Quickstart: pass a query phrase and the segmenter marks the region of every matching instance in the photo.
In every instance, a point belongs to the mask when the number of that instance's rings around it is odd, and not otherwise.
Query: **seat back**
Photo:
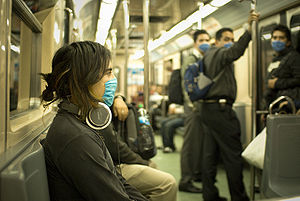
[[[32,147],[19,157],[10,164],[1,174],[0,179],[2,187],[1,198],[2,201],[50,201],[50,198],[48,188],[47,176],[43,148],[38,141]]]
[[[261,189],[263,195],[268,198],[276,197],[293,196],[300,195],[300,125],[300,115],[269,115],[267,119],[267,134],[265,156],[263,174]]]

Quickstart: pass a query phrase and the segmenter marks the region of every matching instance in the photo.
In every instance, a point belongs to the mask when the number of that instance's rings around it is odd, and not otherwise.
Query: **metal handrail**
[[[278,103],[283,100],[287,100],[290,105],[291,105],[292,109],[292,114],[296,114],[296,109],[295,105],[293,101],[290,97],[286,96],[281,96],[279,97],[275,100],[269,105],[269,114],[272,114],[272,110],[274,106]]]
[[[42,26],[41,24],[31,11],[23,0],[13,0],[12,6],[13,8],[13,10],[16,14],[33,32],[38,33],[42,33]]]

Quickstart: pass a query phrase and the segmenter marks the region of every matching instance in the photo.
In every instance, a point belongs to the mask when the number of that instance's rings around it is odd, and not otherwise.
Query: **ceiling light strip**
[[[96,43],[97,42],[101,44],[104,45],[105,42],[109,32],[110,26],[111,28],[112,19],[116,10],[118,0],[103,0],[105,1],[101,1],[100,9],[100,13],[97,25],[96,39]]]

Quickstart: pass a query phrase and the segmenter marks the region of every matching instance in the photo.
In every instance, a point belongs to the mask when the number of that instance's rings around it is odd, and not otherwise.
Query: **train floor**
[[[181,147],[183,140],[183,135],[175,135],[175,138],[174,138],[177,151],[170,153],[163,153],[161,149],[159,149],[157,155],[152,159],[157,165],[160,170],[167,172],[171,174],[176,178],[177,184],[179,184],[180,176],[180,153]],[[221,164],[218,168],[217,180],[216,184],[220,192],[220,196],[225,197],[230,201],[230,198],[225,171]],[[178,191],[177,197],[177,201],[203,201],[202,194],[198,194],[182,192]],[[244,168],[243,177],[244,175],[244,183],[249,196],[250,174],[249,168]],[[156,144],[158,147],[162,146],[162,140],[160,135],[155,135]],[[202,183],[194,183],[197,187],[202,187]],[[256,195],[256,198],[259,198],[259,195]]]

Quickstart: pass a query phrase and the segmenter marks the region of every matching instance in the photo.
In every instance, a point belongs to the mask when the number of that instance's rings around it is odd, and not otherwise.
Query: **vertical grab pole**
[[[255,138],[256,134],[256,120],[257,100],[257,77],[258,57],[258,44],[257,35],[258,37],[257,30],[257,22],[253,20],[252,25],[252,34],[251,32],[252,40],[252,99],[251,120],[252,125],[251,132],[251,141]],[[255,198],[255,168],[254,166],[250,166],[250,200],[254,200]],[[256,0],[251,0],[251,10],[256,11]]]
[[[117,35],[116,37],[117,30],[115,29],[113,29],[109,32],[111,33],[112,41],[112,66],[115,67],[116,65],[116,55],[117,39]]]
[[[123,3],[124,15],[124,28],[125,46],[125,56],[124,73],[124,94],[126,98],[128,95],[128,93],[127,88],[128,90],[127,82],[128,84],[127,80],[128,64],[128,58],[129,38],[129,13],[128,4],[128,0],[123,0],[122,3]]]
[[[143,0],[143,16],[144,34],[144,102],[146,110],[149,111],[149,66],[149,53],[148,49],[149,33],[149,0]]]

